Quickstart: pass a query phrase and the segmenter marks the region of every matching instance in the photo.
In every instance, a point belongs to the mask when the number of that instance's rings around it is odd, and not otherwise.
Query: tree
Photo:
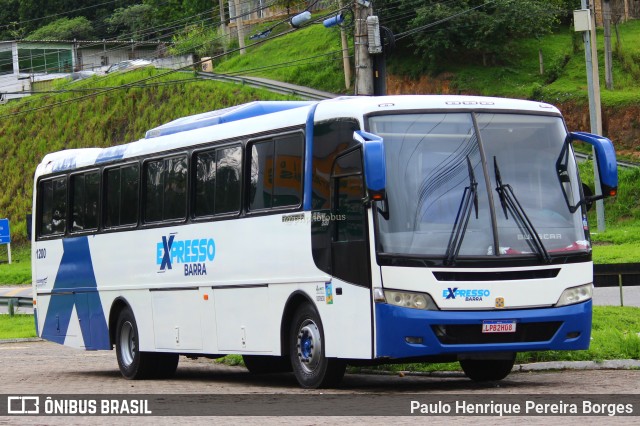
[[[150,38],[155,35],[155,30],[153,30],[156,25],[155,10],[153,6],[146,4],[138,4],[123,8],[116,9],[112,15],[105,19],[105,23],[109,26],[111,31],[117,32],[121,35],[125,35],[128,38],[133,38],[138,40]]]
[[[25,38],[28,40],[71,40],[75,39],[82,40],[90,40],[93,36],[93,30],[90,21],[86,18],[81,16],[72,19],[64,18],[59,19],[34,31]]]
[[[19,20],[18,9],[19,5],[18,0],[0,0],[0,39],[4,40],[17,38],[13,32],[15,29],[16,24]]]
[[[438,63],[444,58],[464,55],[465,59],[481,59],[484,63],[499,60],[501,56],[508,54],[510,43],[518,38],[537,37],[550,33],[563,11],[564,0],[496,0],[490,3],[485,0],[462,0],[454,2],[443,2],[436,0],[428,0],[415,10],[415,17],[409,20],[404,32],[420,29],[411,35],[413,46],[428,64],[430,69],[437,69]],[[402,6],[407,12],[415,8],[415,0],[403,0]],[[400,34],[404,31],[395,26],[394,31]]]
[[[173,55],[181,55],[193,53],[200,57],[211,56],[223,50],[222,41],[217,28],[211,28],[200,25],[193,25],[186,28],[173,38],[174,45],[169,49],[169,53]]]

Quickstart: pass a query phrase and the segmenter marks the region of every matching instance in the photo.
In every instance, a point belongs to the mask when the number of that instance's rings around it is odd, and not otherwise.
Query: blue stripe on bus
[[[592,301],[556,308],[548,308],[513,310],[473,311],[428,311],[395,306],[381,303],[375,305],[376,335],[376,357],[387,357],[394,359],[449,354],[493,352],[514,352],[548,350],[581,350],[589,348],[592,317]],[[444,325],[477,324],[479,329],[484,320],[516,319],[518,325],[527,323],[556,322],[562,323],[552,338],[547,341],[473,344],[444,344],[439,341],[432,329],[431,325]],[[422,337],[422,344],[408,343],[406,337]],[[576,338],[571,333],[578,333]]]
[[[306,147],[305,154],[304,177],[304,186],[303,211],[310,211],[312,207],[312,168],[313,160],[314,116],[318,103],[312,105],[308,113],[305,130]]]
[[[124,153],[129,144],[125,145],[121,145],[107,148],[103,149],[97,157],[95,163],[96,164],[104,163],[110,161],[117,160],[123,158]]]
[[[52,172],[56,172],[73,169],[76,167],[76,160],[75,156],[70,158],[66,158],[62,160],[55,161],[52,166]]]
[[[80,237],[63,240],[63,254],[53,288],[42,332],[42,338],[63,344],[68,331],[70,320],[74,305],[79,321],[85,348],[93,350],[102,349],[111,349],[107,323],[98,291],[88,243],[88,237]],[[81,293],[73,292],[82,289]],[[64,292],[61,294],[54,294],[57,292]]]

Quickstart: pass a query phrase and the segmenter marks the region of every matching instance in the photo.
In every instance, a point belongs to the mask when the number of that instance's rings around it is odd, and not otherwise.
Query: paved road
[[[291,374],[256,376],[249,374],[244,368],[221,365],[205,359],[191,360],[182,357],[176,376],[170,380],[146,381],[126,381],[119,375],[114,351],[86,352],[65,347],[49,342],[0,343],[0,369],[2,376],[0,383],[0,394],[33,394],[48,395],[71,394],[128,394],[132,396],[144,394],[166,395],[181,394],[193,395],[193,400],[233,395],[231,402],[267,397],[272,401],[298,395],[301,402],[332,396],[336,400],[367,396],[371,397],[370,403],[384,403],[386,399],[405,396],[422,398],[439,397],[456,398],[462,395],[497,401],[535,393],[538,398],[547,397],[566,400],[570,394],[597,394],[606,398],[615,393],[614,403],[623,398],[620,394],[635,394],[640,401],[640,370],[622,370],[554,371],[519,373],[515,372],[499,383],[477,384],[467,379],[460,373],[450,373],[437,376],[416,376],[347,374],[340,388],[329,390],[301,390]],[[176,419],[150,418],[136,420],[136,424],[171,424],[177,422],[191,424],[210,422],[217,424],[337,424],[390,424],[415,424],[416,418],[353,417],[273,417],[239,418],[221,417],[211,418],[195,417]],[[18,423],[51,424],[87,424],[80,418],[33,418]],[[467,424],[495,424],[496,418],[465,418]],[[525,423],[544,424],[556,419],[528,417]],[[113,424],[114,418],[103,417],[91,420],[92,424]],[[452,421],[451,417],[429,418],[430,424],[441,424]],[[567,418],[563,424],[585,424],[585,418]],[[18,424],[15,418],[0,418],[0,424]],[[629,424],[638,423],[636,418],[616,419]],[[608,419],[600,417],[598,423]]]

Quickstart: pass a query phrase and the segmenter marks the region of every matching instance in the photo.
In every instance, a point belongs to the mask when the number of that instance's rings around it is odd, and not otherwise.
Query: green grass
[[[34,315],[21,314],[17,314],[12,317],[8,315],[0,315],[0,339],[6,339],[27,338],[36,337],[34,318]]]
[[[345,93],[345,88],[340,35],[339,28],[326,29],[321,25],[312,25],[281,37],[247,49],[247,54],[243,55],[235,54],[229,59],[214,65],[214,72],[223,73],[239,73],[240,75],[257,76],[314,88],[335,93]],[[258,32],[273,24],[269,23],[255,28],[248,36]],[[273,35],[280,31],[288,29],[286,25],[280,25],[274,30]],[[247,38],[246,45],[256,42]],[[353,49],[353,43],[350,43],[349,49]]]
[[[593,257],[594,263],[601,264],[626,263],[640,263],[640,225],[636,224],[622,225],[608,225],[604,232],[597,232],[594,219],[591,232],[593,248]]]
[[[575,33],[571,27],[564,26],[556,28],[555,32],[539,39],[533,38],[514,41],[502,54],[496,57],[496,63],[485,66],[479,62],[461,61],[454,59],[439,65],[443,75],[451,76],[453,92],[469,94],[510,97],[537,100],[558,104],[570,101],[583,105],[587,105],[587,88],[585,55],[582,37]],[[598,61],[601,85],[601,98],[603,106],[613,107],[633,105],[637,105],[640,97],[640,36],[640,21],[634,20],[619,25],[620,44],[616,46],[615,32],[612,38],[613,51],[613,90],[607,90],[604,86],[604,39],[601,29],[598,33]],[[416,77],[422,70],[416,68],[415,59],[409,54],[391,56],[389,68],[393,71],[405,72]],[[540,75],[539,56],[539,49],[543,55],[544,72]]]
[[[30,244],[26,243],[19,244],[12,244],[12,263],[8,264],[7,246],[0,246],[0,271],[0,286],[6,285],[27,284],[31,284],[31,269]]]

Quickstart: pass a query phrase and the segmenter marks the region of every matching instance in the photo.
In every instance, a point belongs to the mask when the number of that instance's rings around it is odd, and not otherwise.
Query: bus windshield
[[[571,147],[565,141],[567,132],[560,116],[484,112],[480,113],[435,113],[382,115],[369,117],[370,131],[384,138],[387,173],[388,214],[378,215],[379,248],[383,253],[437,258],[465,256],[486,257],[536,256],[548,260],[554,253],[589,252],[586,222],[582,209],[571,208],[579,203],[580,193],[577,170]]]

